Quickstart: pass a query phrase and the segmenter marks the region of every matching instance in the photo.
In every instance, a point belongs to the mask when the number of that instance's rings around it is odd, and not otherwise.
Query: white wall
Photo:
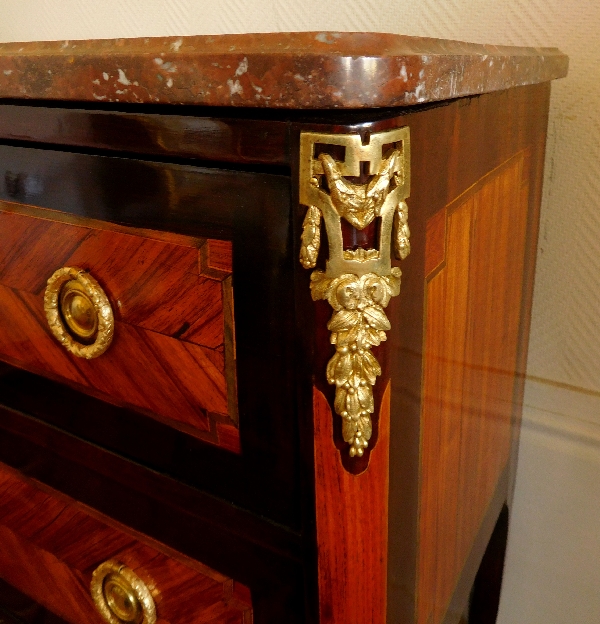
[[[595,624],[600,621],[600,528],[600,399],[598,395],[531,381],[527,387],[525,399],[526,406],[522,431],[515,504],[511,521],[508,557],[498,624]]]
[[[597,521],[600,508],[600,294],[597,277],[600,273],[600,4],[597,0],[435,0],[385,2],[376,0],[245,0],[97,0],[0,0],[0,41],[178,35],[297,30],[354,30],[381,31],[500,44],[558,46],[571,57],[570,76],[553,85],[545,186],[528,371],[529,375],[515,502],[504,591],[499,624],[587,624],[600,621],[600,532]]]

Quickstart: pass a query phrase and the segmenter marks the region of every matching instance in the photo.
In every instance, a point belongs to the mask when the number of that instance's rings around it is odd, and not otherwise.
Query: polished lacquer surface
[[[2,542],[2,556],[0,560],[0,575],[20,590],[68,621],[100,624],[104,621],[96,611],[89,590],[93,571],[104,562],[114,560],[132,570],[148,587],[155,605],[158,621],[174,624],[227,622],[233,624],[250,624],[252,615],[250,594],[247,588],[216,572],[176,553],[166,552],[157,544],[140,536],[131,535],[123,528],[76,503],[24,479],[16,472],[0,464],[0,538]]]
[[[0,534],[0,575],[18,594],[0,589],[0,603],[29,624],[52,613],[72,624],[101,621],[88,589],[95,569],[118,575],[93,586],[96,603],[106,592],[124,612],[137,612],[122,578],[138,579],[149,589],[160,623],[263,624],[457,624],[472,604],[470,624],[494,623],[514,480],[536,248],[550,80],[565,74],[567,58],[554,49],[501,48],[381,34],[291,33],[285,34],[0,45],[0,206]],[[47,318],[69,327],[85,342],[98,328],[95,293],[73,283],[89,274],[106,295],[115,321],[107,350],[88,360],[60,344]],[[63,267],[71,267],[51,300],[45,294],[47,280]],[[22,593],[43,606],[22,606]],[[116,560],[131,570],[120,576]]]
[[[226,241],[159,237],[88,221],[64,222],[55,213],[41,210],[20,210],[18,204],[0,203],[0,222],[3,241],[0,253],[0,354],[4,360],[33,371],[66,380],[105,399],[140,408],[191,434],[239,453],[231,277],[231,244]],[[61,267],[76,267],[88,272],[105,290],[116,317],[114,337],[107,351],[92,361],[72,356],[48,331],[48,321],[44,314],[44,296],[50,276]]]
[[[511,441],[511,420],[514,409],[514,381],[520,323],[523,269],[529,187],[528,173],[529,153],[522,152],[490,173],[451,205],[430,219],[441,222],[446,236],[433,235],[427,241],[427,256],[441,257],[441,262],[427,274],[426,306],[427,310],[422,422],[420,544],[419,623],[440,622],[452,596],[456,579],[461,573],[502,474],[509,461]]]

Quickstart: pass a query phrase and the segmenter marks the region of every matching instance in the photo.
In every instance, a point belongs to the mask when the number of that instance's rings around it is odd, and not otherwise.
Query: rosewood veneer
[[[367,33],[286,33],[178,38],[0,44],[0,580],[0,618],[20,622],[318,624],[489,624],[496,618],[516,464],[541,196],[550,81],[567,74],[567,58],[555,49],[516,48]]]

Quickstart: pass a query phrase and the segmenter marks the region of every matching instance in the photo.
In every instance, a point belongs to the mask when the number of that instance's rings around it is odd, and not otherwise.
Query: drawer
[[[0,145],[0,303],[0,360],[6,363],[0,375],[1,407],[39,419],[70,434],[286,526],[300,526],[300,494],[297,422],[311,417],[297,408],[298,369],[303,370],[298,353],[294,272],[299,270],[293,248],[289,175],[245,171],[54,150]],[[115,329],[111,345],[101,356],[88,360],[69,354],[50,332],[42,305],[48,277],[65,265],[86,269],[104,291],[114,311]]]
[[[0,202],[0,301],[0,359],[18,367],[62,381],[109,402],[133,408],[212,444],[235,452],[239,451],[232,302],[232,247],[229,241],[206,239],[121,227],[90,219],[82,219],[47,210]],[[63,267],[80,269],[95,280],[106,295],[114,318],[113,338],[105,352],[88,359],[71,352],[53,336],[45,310],[49,279]],[[78,290],[65,295],[68,275],[54,286],[59,307],[58,324],[79,353],[90,354],[90,342],[100,343],[100,328],[88,338],[74,334],[63,314],[75,309],[73,296],[82,298]],[[78,313],[85,315],[84,325],[95,313],[85,309]],[[84,297],[83,305],[91,306],[90,297]]]
[[[92,581],[101,608],[107,609],[106,598],[116,604],[132,595],[148,601],[148,614],[154,608],[157,622],[161,624],[193,624],[204,623],[251,624],[252,612],[250,592],[245,586],[144,536],[135,534],[94,511],[22,476],[17,472],[0,463],[0,577],[50,610],[73,624],[101,624],[104,620],[92,598]],[[141,622],[141,617],[136,618],[134,609],[120,602],[122,619],[113,621]],[[141,584],[137,590],[130,591],[137,578]],[[143,624],[153,622],[150,616]]]

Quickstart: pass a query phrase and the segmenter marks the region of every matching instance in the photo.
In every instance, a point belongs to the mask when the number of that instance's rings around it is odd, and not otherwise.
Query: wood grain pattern
[[[391,460],[389,538],[386,546],[387,567],[372,553],[359,560],[356,544],[348,537],[341,548],[319,559],[321,577],[317,578],[315,519],[320,522],[319,539],[350,533],[356,518],[368,527],[384,521],[367,515],[384,506],[359,511],[353,498],[333,495],[343,486],[355,494],[360,488],[330,479],[315,518],[314,484],[312,470],[315,440],[331,445],[331,431],[322,431],[335,416],[322,404],[326,420],[313,426],[313,376],[316,372],[325,387],[323,369],[314,366],[314,311],[308,288],[309,274],[298,267],[296,245],[301,218],[295,209],[296,131],[322,129],[307,115],[289,114],[292,177],[245,173],[104,156],[0,145],[0,194],[4,198],[116,222],[234,241],[240,397],[244,454],[227,453],[142,414],[99,401],[53,381],[15,370],[2,383],[3,402],[0,443],[3,460],[251,586],[256,618],[262,622],[318,622],[317,582],[324,601],[322,615],[338,621],[353,621],[345,612],[349,590],[363,622],[383,619],[378,608],[369,612],[367,602],[378,599],[366,577],[382,578],[389,622],[414,622],[419,539],[420,434],[424,289],[430,288],[423,276],[424,266],[443,272],[444,248],[431,241],[445,241],[446,212],[437,212],[470,186],[516,152],[542,140],[548,84],[451,102],[441,107],[414,107],[399,121],[394,111],[332,112],[313,118],[332,132],[350,132],[355,122],[365,134],[408,123],[413,141],[412,252],[403,268],[402,295],[389,305],[392,324],[383,377],[392,376],[390,456]],[[204,276],[223,281],[223,305],[233,309],[227,260],[217,242],[202,244],[197,261]],[[234,422],[216,422],[221,441],[238,434]],[[372,568],[362,577],[350,577],[345,562]],[[452,237],[460,241],[466,238],[458,220],[452,226]],[[430,479],[431,500],[445,488]],[[472,388],[468,370],[462,372],[462,388]],[[265,378],[271,380],[269,393],[256,392]],[[454,433],[450,417],[443,422],[445,435]],[[477,545],[487,540],[490,532],[479,530]],[[190,241],[165,240],[159,239],[188,249]],[[78,405],[82,406],[65,415],[62,404]],[[463,571],[462,578],[469,587],[475,575]],[[445,289],[452,297],[465,294],[457,287]],[[317,325],[327,345],[326,321]],[[460,477],[462,455],[457,466],[447,472]],[[292,545],[283,550],[279,530]],[[481,555],[471,548],[474,570]],[[449,337],[458,344],[460,325]],[[436,573],[443,585],[447,568]],[[452,501],[447,497],[443,509],[452,511]],[[260,530],[247,529],[260,518]],[[462,482],[452,489],[462,497]],[[247,245],[248,240],[261,240],[260,246]],[[480,186],[461,198],[463,204]],[[506,484],[496,490],[506,497]],[[371,459],[378,457],[379,440]],[[138,430],[144,436],[131,442]],[[444,327],[436,328],[443,340]]]
[[[431,273],[444,262],[446,250],[446,210],[440,210],[427,220],[426,227],[425,271],[425,276]]]
[[[0,464],[0,576],[47,608],[73,624],[103,624],[90,598],[89,587],[92,571],[101,563],[109,559],[116,559],[130,568],[145,582],[153,595],[160,624],[251,624],[251,605],[249,591],[231,579],[140,536],[123,531],[119,525],[71,500],[24,478],[8,467]]]
[[[420,624],[439,624],[442,620],[509,456],[522,291],[528,194],[528,153],[522,152],[475,185],[443,211],[446,222],[446,259],[440,270],[431,274],[427,283],[424,383],[424,400],[422,412],[420,534],[418,593],[418,620]]]
[[[0,358],[34,372],[64,379],[107,400],[142,409],[205,440],[234,451],[239,451],[235,389],[235,365],[233,351],[226,343],[233,341],[233,322],[231,306],[224,303],[231,299],[231,242],[144,234],[90,221],[65,222],[57,212],[29,209],[26,214],[15,204],[0,203],[0,226],[3,242],[0,252]],[[43,309],[43,296],[47,279],[61,266],[75,266],[88,270],[99,281],[111,301],[116,319],[115,338],[109,350],[99,358],[89,361],[72,356],[50,335]],[[202,271],[202,250],[205,246],[210,248],[214,266],[207,276]]]
[[[294,287],[291,279],[296,261],[290,252],[291,180],[284,176],[106,156],[0,145],[0,199],[19,203],[19,211],[27,204],[68,215],[75,225],[84,225],[90,217],[122,226],[114,231],[132,233],[123,226],[147,229],[137,234],[175,243],[173,236],[232,241],[235,270],[235,303],[231,295],[231,275],[223,283],[230,315],[235,307],[236,331],[226,325],[225,358],[234,357],[240,374],[236,381],[240,426],[241,455],[201,440],[202,430],[196,438],[172,426],[122,408],[108,409],[112,421],[110,429],[102,419],[107,407],[97,402],[93,414],[62,416],[59,401],[54,403],[55,414],[51,417],[39,401],[37,416],[52,422],[60,418],[60,426],[83,437],[207,491],[286,526],[299,527],[301,514],[297,440],[298,420],[281,415],[294,410],[296,400],[295,371],[296,350],[292,346],[297,323],[291,311],[294,307]],[[257,392],[266,379],[270,380],[269,393]],[[260,240],[260,245],[248,245],[251,240]]]
[[[234,162],[238,163],[281,166],[289,163],[287,144],[287,125],[283,121],[204,117],[170,114],[163,115],[116,111],[88,110],[0,104],[0,137],[6,140],[83,147],[129,153],[201,159],[205,161]]]
[[[285,622],[291,624],[306,624],[306,615],[302,561],[302,540],[298,534],[258,514],[246,512],[235,505],[133,462],[69,435],[36,419],[0,407],[0,460],[53,488],[62,492],[141,532],[251,588],[253,610],[258,623]],[[257,488],[251,488],[245,481],[246,487],[256,494]],[[228,454],[235,460],[239,456]]]
[[[389,381],[381,402],[378,440],[370,455],[370,462],[367,470],[358,475],[351,474],[343,467],[333,437],[333,418],[340,418],[333,414],[325,396],[317,389],[313,390],[313,410],[315,426],[315,470],[319,595],[321,624],[365,624],[384,624],[386,620],[387,580],[388,501],[390,390]]]
[[[46,609],[21,592],[4,581],[0,578],[0,624],[66,624],[64,620]]]
[[[397,316],[389,315],[393,320],[387,347],[392,353],[392,431],[390,453],[390,533],[388,616],[390,622],[414,622],[418,618],[419,580],[422,505],[423,441],[421,436],[423,392],[423,364],[425,342],[426,292],[430,285],[425,279],[424,268],[431,251],[443,252],[431,248],[431,239],[426,241],[428,221],[459,197],[465,202],[469,193],[478,191],[477,183],[519,152],[525,150],[532,154],[529,176],[531,189],[541,186],[550,84],[546,84],[454,101],[446,106],[413,113],[402,119],[410,126],[412,143],[410,217],[412,252],[403,264],[402,288]],[[454,612],[465,611],[472,584],[496,518],[488,525],[481,525],[471,556],[461,571],[461,580],[454,593]],[[534,267],[540,193],[532,192],[526,210],[530,221],[526,244],[529,251],[527,278],[523,279],[524,302],[528,299],[532,284],[531,278]],[[527,351],[527,303],[522,308],[521,331],[518,341],[521,354]],[[513,449],[517,448],[518,422],[521,402],[515,392]],[[502,501],[510,500],[511,477],[501,488]],[[438,469],[436,456],[431,459],[431,470]],[[436,444],[435,434],[430,432],[430,444]],[[430,587],[426,589],[431,595],[436,587]],[[523,372],[522,359],[517,368]]]

